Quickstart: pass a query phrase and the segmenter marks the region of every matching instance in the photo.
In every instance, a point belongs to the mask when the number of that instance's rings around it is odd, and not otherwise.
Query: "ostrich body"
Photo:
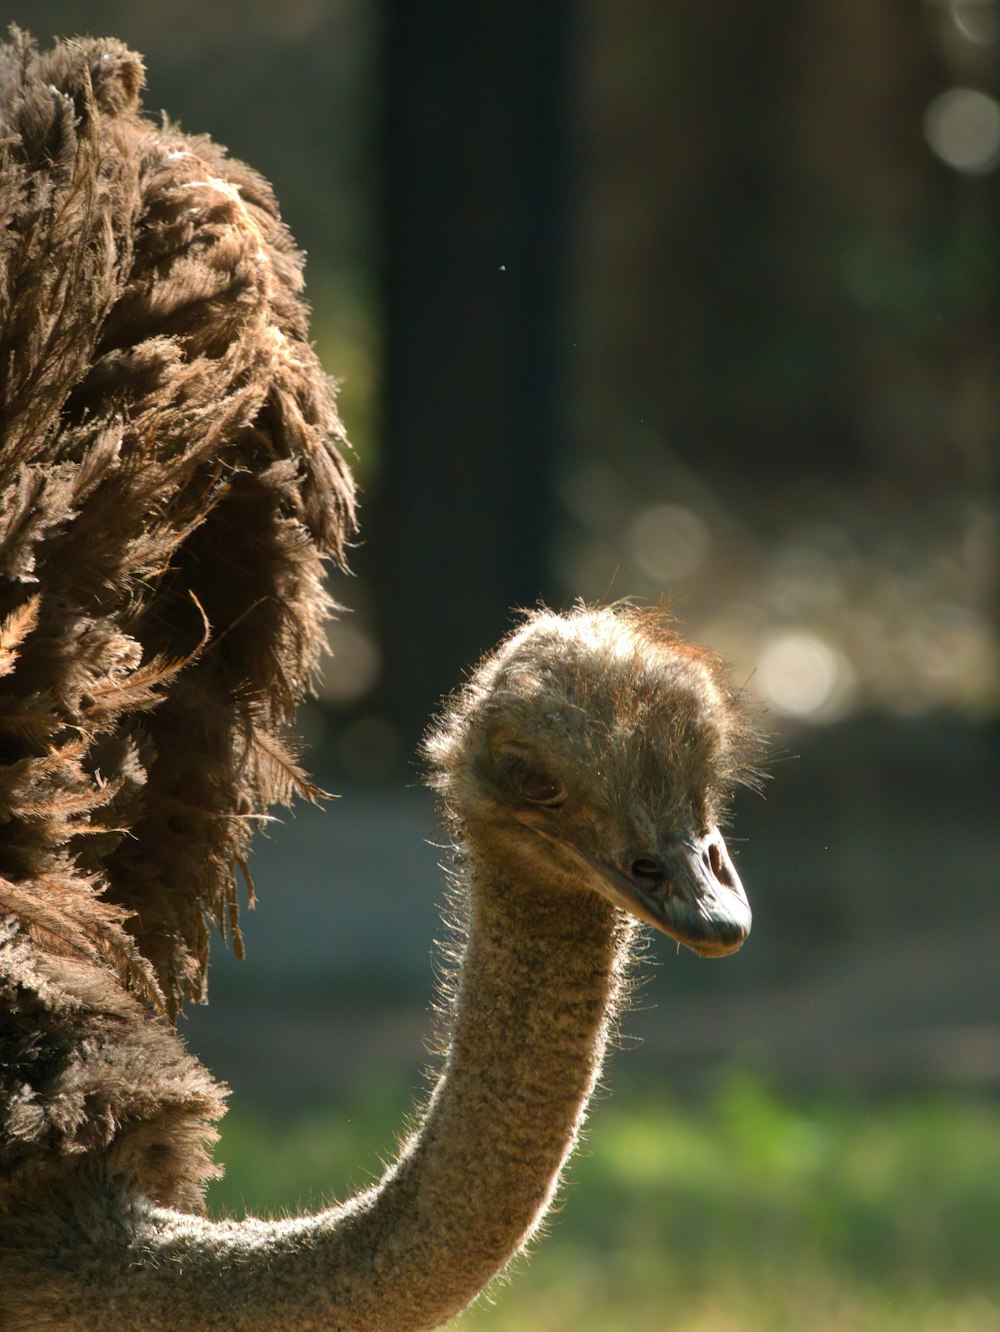
[[[170,1020],[183,996],[200,996],[211,919],[232,920],[233,869],[265,804],[306,783],[281,746],[281,729],[309,680],[325,606],[317,577],[322,554],[337,555],[350,528],[350,483],[330,442],[343,438],[295,300],[299,266],[262,182],[206,143],[153,128],[137,114],[138,60],[115,43],[84,43],[40,58],[23,41],[8,53],[3,77],[8,267],[0,313],[8,350],[0,479],[6,497],[0,644],[0,793],[6,822],[0,873],[0,1325],[17,1329],[331,1329],[400,1332],[439,1326],[461,1310],[529,1239],[545,1212],[579,1132],[623,993],[637,919],[710,956],[738,949],[749,929],[749,909],[717,826],[729,789],[745,770],[751,736],[715,659],[679,641],[658,614],[621,607],[528,616],[447,704],[425,743],[430,773],[456,846],[455,893],[463,925],[454,977],[446,988],[441,1071],[417,1126],[378,1185],[322,1213],[288,1220],[209,1221],[197,1214],[223,1094],[174,1033]],[[30,293],[55,282],[45,313]]]

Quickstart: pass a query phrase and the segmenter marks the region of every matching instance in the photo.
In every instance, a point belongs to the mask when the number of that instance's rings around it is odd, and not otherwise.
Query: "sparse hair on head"
[[[599,735],[610,748],[627,738],[662,742],[696,768],[691,781],[711,791],[718,813],[724,809],[736,784],[757,785],[761,739],[749,713],[730,686],[726,665],[717,654],[687,642],[678,632],[675,619],[666,610],[623,601],[604,606],[579,603],[563,615],[544,608],[521,612],[521,620],[493,651],[484,656],[465,684],[447,698],[424,738],[423,753],[429,768],[428,779],[452,812],[462,805],[458,789],[474,746],[471,735],[518,720],[531,729],[542,727],[555,737],[573,727],[574,716],[587,718],[586,738],[594,743]]]

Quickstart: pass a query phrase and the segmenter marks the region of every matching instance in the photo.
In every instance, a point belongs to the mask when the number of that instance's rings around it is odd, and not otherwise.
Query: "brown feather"
[[[174,1015],[185,998],[203,997],[210,935],[215,922],[239,944],[237,884],[254,827],[272,802],[319,795],[293,757],[287,728],[315,674],[332,605],[323,585],[325,559],[341,561],[353,528],[353,486],[340,450],[347,446],[330,385],[310,345],[300,255],[284,227],[268,184],[212,143],[141,115],[142,61],[117,41],[81,39],[42,53],[17,31],[0,51],[0,941],[0,1021],[50,1050],[47,1100],[24,1052],[13,1059],[25,1076],[0,1089],[0,1156],[9,1140],[17,1162],[35,1146],[49,1162],[90,1144],[143,1139],[153,1198],[193,1201],[211,1167],[201,1145],[221,1094],[147,1007]],[[97,1109],[66,1117],[62,1090],[73,1084]],[[130,1060],[135,1078],[124,1091],[113,1071]],[[159,1068],[184,1069],[182,1094]]]

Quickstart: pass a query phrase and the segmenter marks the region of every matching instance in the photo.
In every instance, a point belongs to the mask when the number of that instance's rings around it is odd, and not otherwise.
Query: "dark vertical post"
[[[569,140],[566,89],[573,7],[567,0],[472,4],[467,0],[386,0],[386,321],[383,482],[365,530],[386,663],[381,705],[411,740],[432,702],[507,625],[509,606],[533,603],[547,591],[546,558],[552,523],[552,456],[563,427],[561,298]]]

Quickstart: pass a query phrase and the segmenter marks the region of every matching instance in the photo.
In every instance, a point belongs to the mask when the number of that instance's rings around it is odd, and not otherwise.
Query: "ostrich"
[[[331,1329],[395,1332],[437,1327],[461,1311],[537,1230],[577,1138],[624,992],[637,922],[644,921],[708,957],[736,950],[749,932],[750,909],[718,828],[732,784],[747,778],[754,738],[716,658],[679,640],[661,613],[624,606],[530,613],[446,703],[425,742],[425,757],[456,847],[455,896],[462,927],[445,996],[441,1071],[417,1125],[378,1184],[319,1214],[281,1220],[211,1221],[198,1214],[223,1092],[182,1045],[170,1022],[184,998],[202,997],[209,930],[217,917],[236,935],[234,870],[267,803],[310,789],[282,734],[313,670],[324,612],[320,559],[341,556],[352,518],[350,482],[334,444],[344,442],[327,387],[306,342],[298,262],[263,183],[208,143],[154,127],[138,114],[139,60],[115,42],[67,44],[44,56],[18,35],[3,59],[3,198],[9,219],[2,305],[3,517],[0,647],[0,792],[5,828],[0,864],[0,1323],[16,1329]]]

